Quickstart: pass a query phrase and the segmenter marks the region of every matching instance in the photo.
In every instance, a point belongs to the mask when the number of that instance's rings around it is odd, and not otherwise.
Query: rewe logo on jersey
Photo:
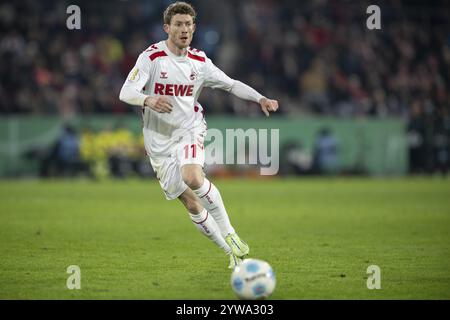
[[[155,83],[154,92],[156,94],[170,96],[191,96],[193,95],[193,91],[194,85],[169,84],[167,84]]]

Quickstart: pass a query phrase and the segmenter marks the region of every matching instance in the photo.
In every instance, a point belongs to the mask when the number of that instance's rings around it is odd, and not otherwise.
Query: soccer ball
[[[271,266],[267,262],[257,259],[246,259],[233,270],[231,277],[231,285],[233,290],[239,298],[248,300],[263,299],[271,295],[274,290],[276,283],[275,275]]]

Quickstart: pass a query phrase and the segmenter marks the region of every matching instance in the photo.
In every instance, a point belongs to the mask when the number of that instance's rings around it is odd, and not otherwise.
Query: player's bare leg
[[[234,255],[241,258],[245,256],[249,253],[249,248],[247,244],[239,238],[231,224],[229,218],[219,191],[209,180],[204,177],[204,174],[201,166],[196,164],[186,164],[181,169],[182,179],[197,196],[204,208],[212,215],[220,230],[221,234],[232,250]]]

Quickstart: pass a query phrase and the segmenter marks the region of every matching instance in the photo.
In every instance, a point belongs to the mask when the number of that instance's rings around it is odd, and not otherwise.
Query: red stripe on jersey
[[[152,61],[157,58],[159,57],[166,56],[168,55],[163,51],[159,51],[157,52],[156,52],[150,55],[149,57],[151,61]]]
[[[202,51],[200,50],[192,47],[188,47],[188,50],[199,53],[200,52]]]
[[[145,52],[148,52],[153,50],[157,50],[159,48],[155,45],[157,44],[154,44],[150,46]]]
[[[191,54],[193,53],[188,52],[188,54],[187,54],[189,58],[203,62],[205,62],[205,58],[197,55]]]

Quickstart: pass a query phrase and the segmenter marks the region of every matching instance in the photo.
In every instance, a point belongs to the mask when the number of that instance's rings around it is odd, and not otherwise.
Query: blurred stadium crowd
[[[82,175],[98,179],[110,177],[122,178],[132,176],[148,176],[153,174],[148,164],[142,135],[136,136],[131,133],[128,129],[120,125],[113,128],[107,128],[97,132],[85,127],[79,132],[72,125],[66,125],[53,145],[48,148],[41,149],[37,148],[29,152],[28,157],[40,159],[39,171],[40,177],[47,177],[60,176],[71,177]]]
[[[450,127],[450,7],[447,1],[375,1],[381,8],[382,30],[369,30],[366,26],[366,8],[374,1],[349,1],[329,0],[293,1],[257,0],[205,1],[191,0],[198,13],[198,24],[193,46],[205,51],[221,69],[231,76],[249,84],[266,95],[280,100],[280,115],[322,115],[347,118],[374,117],[397,117],[407,120],[409,133],[412,171],[425,171],[440,165],[448,166]],[[118,93],[124,79],[142,50],[166,37],[162,29],[162,12],[171,1],[126,0],[104,1],[42,1],[25,0],[0,4],[0,76],[0,114],[56,114],[69,119],[75,115],[97,113],[123,113],[140,112],[118,101]],[[199,100],[206,108],[206,114],[232,114],[258,117],[262,115],[257,108],[224,93],[205,90]],[[66,7],[71,4],[79,4],[82,13],[81,30],[67,30],[66,25]]]

